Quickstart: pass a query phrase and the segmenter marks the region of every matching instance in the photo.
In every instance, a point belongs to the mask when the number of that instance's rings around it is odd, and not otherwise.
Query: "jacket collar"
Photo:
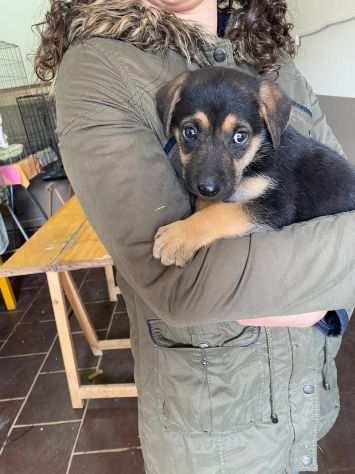
[[[129,43],[142,50],[148,50],[155,53],[165,54],[172,49],[186,59],[188,64],[195,63],[201,66],[215,63],[214,52],[217,47],[223,47],[227,57],[226,61],[220,61],[227,64],[235,61],[241,64],[242,58],[238,57],[238,53],[229,40],[220,38],[208,34],[196,25],[184,22],[172,13],[152,8],[146,8],[137,1],[127,0],[95,0],[87,4],[81,4],[71,3],[71,14],[73,18],[68,32],[69,44],[77,40],[87,39],[93,37],[103,37],[121,40]],[[222,14],[219,19],[219,34],[224,34],[228,21],[228,15]]]
[[[195,62],[202,66],[207,62],[203,53],[205,49],[210,47],[216,42],[217,38],[208,34],[196,25],[186,23],[171,13],[153,8],[146,8],[136,1],[128,0],[95,0],[87,4],[77,4],[73,3],[71,7],[73,20],[69,28],[68,34],[69,44],[77,40],[86,39],[93,37],[103,37],[121,40],[129,43],[140,49],[163,54],[172,49],[186,58],[188,63]]]

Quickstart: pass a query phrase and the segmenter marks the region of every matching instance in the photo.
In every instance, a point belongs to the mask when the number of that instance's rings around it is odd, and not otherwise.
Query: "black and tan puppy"
[[[165,265],[184,266],[199,248],[207,246],[220,239],[246,235],[252,232],[278,228],[317,217],[355,209],[355,171],[345,159],[327,147],[299,133],[288,125],[293,102],[272,82],[259,79],[246,73],[224,68],[206,68],[193,72],[184,73],[159,91],[157,97],[158,111],[164,126],[167,136],[174,134],[178,143],[180,172],[188,191],[197,197],[195,213],[186,219],[160,228],[156,234],[153,253]]]

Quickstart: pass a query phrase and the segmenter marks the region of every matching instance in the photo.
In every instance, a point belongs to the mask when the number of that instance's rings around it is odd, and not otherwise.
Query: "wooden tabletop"
[[[112,264],[112,259],[92,228],[77,198],[74,196],[56,213],[21,247],[0,267],[0,276],[13,276],[47,272],[52,271],[65,271],[104,266]]]

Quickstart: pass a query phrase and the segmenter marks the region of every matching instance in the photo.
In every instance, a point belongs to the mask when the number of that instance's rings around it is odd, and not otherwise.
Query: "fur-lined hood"
[[[194,61],[201,65],[207,64],[202,51],[207,47],[211,45],[216,41],[216,37],[209,35],[194,24],[185,22],[172,13],[153,8],[147,8],[139,2],[130,0],[95,0],[88,4],[76,4],[74,0],[68,3],[68,7],[72,12],[74,19],[69,27],[68,36],[69,44],[78,39],[86,39],[92,37],[103,37],[124,40],[141,49],[155,52],[166,53],[168,49],[173,49],[186,58],[188,62]],[[237,57],[239,63],[243,58]]]

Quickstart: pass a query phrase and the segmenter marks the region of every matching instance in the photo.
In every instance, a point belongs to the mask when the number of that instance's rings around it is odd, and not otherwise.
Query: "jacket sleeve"
[[[336,309],[352,306],[355,293],[355,234],[352,229],[355,225],[355,213],[341,214],[291,226],[280,231],[262,233],[243,238],[221,241],[198,253],[186,268],[164,267],[152,257],[153,236],[160,226],[186,216],[191,212],[187,195],[181,187],[163,151],[161,143],[150,125],[150,118],[142,115],[142,95],[132,89],[133,83],[123,65],[113,69],[110,58],[86,45],[72,47],[66,54],[57,81],[56,94],[60,145],[66,170],[76,192],[88,216],[116,264],[121,275],[150,308],[153,314],[172,325],[181,326],[275,315],[295,314],[324,309]]]

